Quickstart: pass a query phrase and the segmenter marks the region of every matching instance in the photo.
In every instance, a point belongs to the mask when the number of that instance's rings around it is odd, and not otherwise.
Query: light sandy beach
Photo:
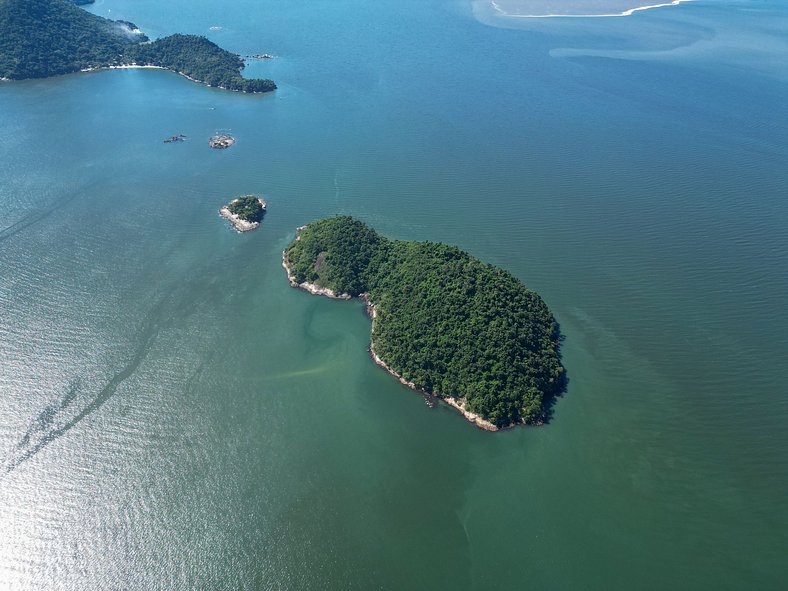
[[[536,0],[490,0],[490,5],[499,15],[509,18],[582,18],[615,17],[630,16],[637,12],[658,8],[678,5],[693,0],[672,0],[671,2],[625,8],[637,3],[624,0],[612,0],[591,6],[587,3],[579,2],[569,2],[558,4],[554,1],[544,2]]]
[[[150,65],[124,64],[126,65],[117,65],[98,67],[85,68],[80,70],[80,72],[91,72],[116,69],[155,69],[171,71],[191,81],[211,87],[211,85],[206,82],[196,79],[182,72],[160,66]],[[221,86],[215,86],[214,88],[247,94],[248,91],[231,89]]]
[[[159,66],[149,65],[144,65],[129,64],[125,65],[116,65],[100,67],[96,67],[86,68],[79,71],[84,72],[88,72],[105,70],[112,69],[160,69],[164,70],[165,68]],[[185,75],[179,72],[180,75]]]

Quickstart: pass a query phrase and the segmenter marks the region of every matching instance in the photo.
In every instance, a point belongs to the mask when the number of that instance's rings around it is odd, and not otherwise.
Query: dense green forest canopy
[[[242,77],[240,72],[244,67],[244,63],[240,57],[221,48],[206,38],[199,36],[175,34],[147,44],[136,45],[127,52],[127,59],[140,65],[153,65],[176,71],[214,87],[247,92],[266,92],[276,89],[274,82],[267,79],[247,79]]]
[[[12,79],[39,78],[72,72],[98,65],[117,65],[123,63],[123,55],[128,47],[148,39],[143,36],[129,34],[127,28],[114,22],[92,14],[64,0],[0,0],[0,76]]]
[[[390,241],[352,217],[338,217],[311,222],[285,250],[285,259],[295,279],[357,296],[365,291],[378,312],[373,324],[372,341],[377,355],[395,372],[418,387],[439,396],[465,400],[465,408],[498,426],[541,422],[552,399],[562,390],[564,373],[559,354],[559,334],[556,322],[542,299],[508,272],[482,262],[456,247],[430,242]]]
[[[264,216],[265,210],[257,197],[252,195],[247,195],[238,198],[230,203],[227,207],[230,212],[243,220],[250,222],[260,222]]]
[[[131,23],[124,21],[112,21],[87,12],[68,0],[0,0],[0,77],[12,79],[43,78],[87,69],[131,64],[152,65],[175,71],[211,86],[247,92],[264,92],[273,90],[277,87],[270,79],[244,79],[241,74],[244,64],[240,57],[221,48],[204,37],[189,35],[172,35],[147,44],[148,39]]]

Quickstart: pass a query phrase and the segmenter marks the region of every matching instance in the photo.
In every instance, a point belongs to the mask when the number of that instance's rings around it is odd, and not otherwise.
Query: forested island
[[[365,300],[372,322],[370,353],[375,361],[411,388],[439,397],[461,411],[470,422],[491,431],[519,424],[542,424],[552,399],[564,388],[564,370],[560,362],[558,325],[542,299],[507,271],[484,263],[455,247],[438,243],[389,240],[354,218],[343,216],[316,221],[298,229],[296,239],[283,251],[283,263],[291,285],[319,294],[346,299],[358,296]]]
[[[156,67],[173,71],[209,86],[252,93],[273,91],[276,87],[273,81],[265,79],[247,79],[240,75],[245,63],[239,56],[223,49],[204,37],[192,35],[173,35],[151,42],[132,22],[108,20],[80,9],[73,0],[0,0],[0,78],[15,80],[47,77],[87,70],[117,67],[142,66]]]
[[[233,227],[239,232],[244,232],[252,230],[259,226],[266,212],[267,204],[264,199],[251,195],[245,195],[235,199],[219,210],[220,215],[230,221]]]

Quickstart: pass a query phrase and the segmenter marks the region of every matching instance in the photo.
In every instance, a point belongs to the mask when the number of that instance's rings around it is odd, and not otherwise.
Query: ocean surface
[[[99,0],[92,12],[134,22],[152,37],[178,32],[203,34],[238,54],[268,52],[277,58],[251,63],[246,75],[273,77],[280,90],[262,97],[215,90],[157,70],[116,70],[0,85],[0,588],[17,590],[154,589],[655,589],[784,589],[788,575],[788,42],[788,2],[701,0],[616,18],[507,19],[484,4],[450,0],[311,1]],[[569,383],[548,425],[493,434],[477,430],[444,404],[434,409],[373,364],[368,355],[369,323],[359,302],[335,302],[289,288],[279,259],[298,225],[333,214],[353,214],[392,238],[445,241],[509,270],[542,295],[561,324]],[[231,231],[216,210],[236,195],[264,194],[270,210],[260,230],[242,236]],[[206,140],[217,131],[233,133],[238,143],[226,151],[209,150]],[[164,144],[164,137],[187,134],[185,143]]]

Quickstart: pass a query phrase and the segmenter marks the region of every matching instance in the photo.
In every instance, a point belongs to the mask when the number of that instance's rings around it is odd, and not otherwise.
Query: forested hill
[[[438,396],[463,400],[465,409],[500,427],[520,423],[541,423],[551,400],[561,391],[564,381],[560,359],[558,326],[543,300],[508,272],[482,262],[455,247],[429,242],[390,241],[351,217],[337,217],[310,223],[285,250],[285,261],[297,283],[308,282],[341,293],[356,295],[366,291],[377,312],[372,334],[373,349],[392,371],[421,388]]]
[[[243,78],[240,73],[244,65],[239,57],[219,47],[203,37],[188,35],[174,35],[147,44],[148,39],[131,23],[124,21],[112,21],[92,14],[76,6],[72,0],[0,0],[0,77],[15,80],[47,77],[75,72],[85,69],[134,64],[154,65],[175,71],[212,86],[249,92],[263,92],[274,90],[277,86],[270,80],[252,80]]]
[[[247,92],[268,92],[276,89],[275,83],[267,79],[246,79],[241,76],[240,72],[245,66],[240,57],[219,47],[208,39],[200,36],[175,34],[147,44],[140,44],[127,50],[127,60],[142,65],[154,65],[175,71],[214,87]]]
[[[39,78],[74,72],[93,66],[104,66],[120,64],[128,47],[147,40],[145,36],[131,34],[128,27],[89,13],[65,0],[0,0],[0,77],[12,79]]]

